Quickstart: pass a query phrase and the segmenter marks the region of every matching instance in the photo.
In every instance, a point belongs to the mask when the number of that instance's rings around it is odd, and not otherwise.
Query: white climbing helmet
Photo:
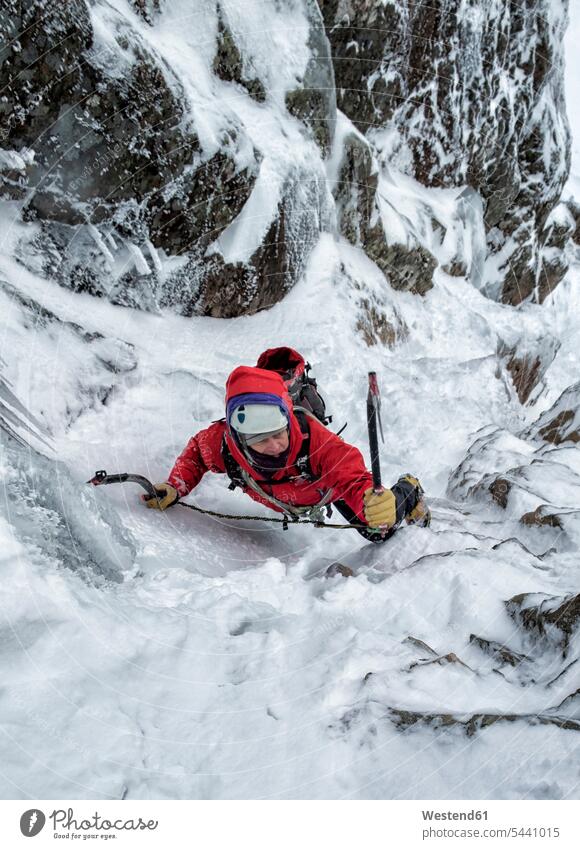
[[[242,436],[245,444],[250,445],[278,432],[288,427],[288,420],[282,408],[271,404],[246,404],[238,407],[234,410],[230,418],[230,426]]]

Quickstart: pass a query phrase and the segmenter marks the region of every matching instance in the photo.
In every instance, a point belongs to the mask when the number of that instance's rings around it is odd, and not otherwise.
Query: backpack
[[[260,356],[256,364],[258,368],[274,371],[281,375],[294,405],[305,410],[316,418],[326,427],[332,420],[332,416],[327,415],[325,403],[318,390],[316,379],[309,376],[310,366],[296,350],[286,347],[267,349]]]

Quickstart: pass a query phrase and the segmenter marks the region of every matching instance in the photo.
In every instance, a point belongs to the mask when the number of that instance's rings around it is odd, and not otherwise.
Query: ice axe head
[[[382,426],[382,422],[380,414],[381,400],[377,376],[376,372],[372,371],[368,373],[369,389],[367,403],[373,406],[378,423],[381,440],[384,445],[384,435]]]

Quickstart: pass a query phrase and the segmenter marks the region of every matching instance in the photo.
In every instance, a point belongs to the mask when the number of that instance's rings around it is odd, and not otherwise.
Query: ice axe
[[[127,473],[108,475],[104,469],[96,472],[94,476],[87,483],[96,486],[107,484],[130,482],[136,483],[142,487],[147,494],[148,498],[157,498],[159,497],[152,483],[144,476]]]
[[[380,394],[376,372],[372,371],[368,373],[367,418],[373,485],[373,492],[378,493],[383,491],[380,468],[378,434],[380,432],[381,440],[384,445],[384,438],[380,413]],[[431,519],[431,514],[424,498],[424,492],[418,480],[414,479],[416,483],[416,489],[417,501],[414,508],[405,518],[406,524],[415,524],[425,527],[429,526]],[[396,531],[399,526],[395,524],[394,528],[381,530],[381,536],[388,538]],[[406,475],[405,480],[413,479],[412,475]]]
[[[381,479],[378,436],[380,430],[381,440],[384,445],[384,438],[380,413],[380,394],[376,372],[372,371],[368,373],[367,417],[373,487],[373,491],[378,494],[384,491]],[[392,528],[382,527],[379,532],[382,538],[388,538],[396,531],[397,526]]]
[[[373,490],[377,493],[382,491],[381,473],[380,466],[378,436],[380,430],[381,440],[384,445],[384,438],[380,413],[380,394],[376,372],[372,371],[368,373],[367,417],[371,462],[371,466],[373,481]]]

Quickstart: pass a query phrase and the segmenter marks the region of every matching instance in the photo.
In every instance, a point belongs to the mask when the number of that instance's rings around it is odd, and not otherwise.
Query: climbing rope
[[[351,529],[364,528],[368,530],[368,526],[361,523],[357,524],[344,524],[330,523],[319,520],[312,520],[289,517],[280,518],[268,517],[226,514],[202,508],[186,503],[179,501],[177,506],[181,506],[201,513],[219,518],[235,520],[246,520],[268,522],[280,523],[287,527],[291,524],[308,524],[322,528],[345,529]]]
[[[286,515],[282,518],[226,514],[199,507],[179,501],[177,505],[200,513],[218,518],[239,521],[252,521],[269,522],[282,524],[285,530],[291,524],[308,524],[319,528],[342,529],[357,529],[362,528],[368,530],[368,526],[361,523],[342,524],[330,523],[319,520],[301,519],[297,517]],[[144,476],[127,473],[108,475],[105,470],[95,472],[95,476],[86,483],[96,486],[107,484],[130,482],[137,483],[145,490],[149,498],[158,498],[157,493],[152,483]]]

